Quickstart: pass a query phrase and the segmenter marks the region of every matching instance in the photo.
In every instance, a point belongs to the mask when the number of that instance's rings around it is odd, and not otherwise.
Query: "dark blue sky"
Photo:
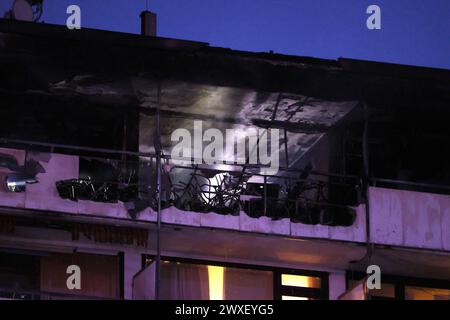
[[[450,0],[251,0],[149,0],[149,9],[158,14],[158,32],[160,36],[209,42],[211,45],[251,51],[272,51],[288,54],[334,59],[340,57],[353,58],[450,69]],[[137,33],[140,31],[139,14],[145,7],[145,0],[45,0],[44,20],[49,23],[64,24],[67,18],[66,9],[69,4],[79,4],[82,10],[82,27]],[[371,31],[366,28],[366,8],[371,4],[378,4],[382,10],[382,30]],[[0,12],[3,13],[13,0],[0,0]]]

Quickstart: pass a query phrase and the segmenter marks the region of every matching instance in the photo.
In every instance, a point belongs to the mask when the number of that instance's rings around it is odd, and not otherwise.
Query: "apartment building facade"
[[[347,59],[327,60],[267,53],[253,53],[213,47],[205,43],[85,29],[72,31],[65,27],[0,19],[0,299],[262,299],[339,299],[365,279],[367,266],[376,265],[381,269],[382,289],[366,292],[358,299],[450,299],[450,173],[448,151],[450,132],[446,122],[450,100],[450,71]],[[223,153],[217,163],[200,163],[194,147],[182,149],[177,159],[171,150],[179,140],[172,135],[178,128],[195,136],[197,123],[202,123],[202,133],[234,130],[236,146],[243,141],[242,148],[234,147]],[[278,155],[276,172],[267,172],[268,165],[248,162],[255,150],[246,147],[263,139],[257,132],[270,137],[271,156]],[[203,151],[213,140],[200,136]],[[78,287],[73,281],[76,274],[81,275]]]

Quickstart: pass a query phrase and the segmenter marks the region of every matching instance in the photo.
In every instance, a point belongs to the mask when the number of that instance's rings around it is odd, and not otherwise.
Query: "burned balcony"
[[[179,166],[170,164],[170,159],[165,159],[162,167],[161,200],[162,208],[174,207],[183,211],[238,216],[241,211],[253,218],[268,217],[274,220],[289,219],[295,223],[351,226],[355,219],[355,207],[359,206],[361,186],[356,178],[328,175],[312,171],[310,165],[304,170],[282,170],[276,175],[264,175],[256,172],[254,168],[239,168],[233,165],[234,171],[224,168],[220,170],[205,165]],[[23,194],[39,192],[45,197],[44,191],[51,191],[51,195],[57,195],[60,200],[69,200],[68,204],[80,202],[84,203],[123,204],[131,218],[136,218],[137,214],[147,208],[157,210],[156,199],[156,157],[149,157],[147,161],[141,160],[137,162],[109,159],[25,151],[17,149],[2,149],[3,153],[1,167],[3,179],[3,194],[17,197]],[[20,179],[23,168],[28,168],[29,174]],[[15,184],[21,187],[12,187],[12,177],[16,178]],[[332,202],[332,198],[341,200]],[[19,166],[19,161],[25,163]]]
[[[0,139],[4,148],[0,152],[1,206],[8,209],[36,210],[93,217],[125,219],[131,221],[228,229],[296,237],[314,237],[365,243],[371,241],[368,225],[376,222],[370,212],[371,190],[386,184],[376,178],[448,185],[448,161],[440,155],[443,146],[448,146],[449,134],[443,111],[449,105],[448,73],[399,66],[342,59],[334,61],[276,55],[246,53],[194,44],[169,48],[157,39],[147,45],[134,46],[124,36],[87,50],[67,42],[65,30],[61,41],[49,43],[38,37],[33,39],[41,44],[30,50],[41,58],[29,66],[27,53],[21,50],[38,31],[33,30],[20,35],[9,35],[5,41],[5,70],[21,70],[2,80],[0,117],[4,120],[0,130]],[[220,157],[214,151],[215,162],[198,161],[214,140],[210,132],[220,131],[225,138],[228,129],[239,133],[235,143],[243,145],[246,152],[225,148]],[[269,143],[278,142],[266,155],[278,154],[278,161],[254,164],[249,144],[265,138]],[[194,146],[181,146],[177,155],[171,154],[177,141],[172,135],[180,129],[191,134]],[[71,59],[59,53],[68,46],[79,59]],[[388,187],[402,191],[411,187],[395,182]],[[203,129],[195,147],[195,133],[199,121]],[[438,187],[428,192],[435,193]]]
[[[290,171],[288,176],[282,173],[275,176],[269,176],[256,173],[247,173],[240,171],[218,171],[220,170],[180,167],[175,167],[170,170],[177,173],[169,173],[168,181],[175,181],[170,187],[171,197],[169,201],[177,208],[185,211],[208,212],[236,215],[241,211],[253,218],[268,217],[274,220],[289,219],[293,223],[351,226],[357,216],[354,208],[359,205],[361,187],[355,178],[351,179],[343,177],[325,176],[305,171]],[[339,201],[334,202],[329,199],[339,192],[347,197],[339,197]],[[338,181],[349,180],[347,184]],[[185,183],[184,175],[189,177]]]
[[[345,228],[357,231],[362,240],[363,211],[359,200],[361,187],[357,178],[327,175],[313,170],[309,166],[303,170],[281,169],[277,175],[263,175],[255,167],[232,166],[219,169],[206,165],[174,165],[167,156],[161,160],[161,193],[162,223],[205,226],[246,231],[274,232],[289,235],[299,235],[307,231],[307,226],[325,228],[337,228],[334,237],[345,238]],[[32,160],[41,168],[35,175],[35,184],[26,184],[24,189],[8,190],[4,177],[0,201],[2,206],[36,210],[43,210],[63,214],[71,214],[152,222],[157,220],[158,203],[157,184],[157,160],[154,155],[136,154],[138,161],[107,158],[81,156],[33,151],[27,146],[27,150],[6,148],[0,149],[7,159],[19,167]],[[11,169],[6,164],[0,168],[3,177],[9,176]],[[35,143],[35,147],[43,148],[46,144]],[[347,198],[335,196],[339,194],[348,194]],[[54,145],[56,149],[64,146]]]
[[[33,151],[29,145],[26,149],[2,148],[0,203],[3,209],[48,211],[61,214],[75,214],[83,216],[122,219],[139,222],[157,222],[158,204],[161,209],[161,222],[167,224],[226,229],[292,236],[314,237],[361,242],[366,242],[366,201],[363,183],[359,177],[326,173],[315,170],[309,164],[302,170],[281,168],[276,175],[263,174],[253,166],[222,165],[218,167],[205,164],[178,165],[171,163],[170,156],[160,157],[160,202],[158,202],[158,157],[150,154],[131,154],[139,160],[123,161],[119,159],[81,156]],[[405,185],[404,191],[385,188],[389,180],[375,179],[367,191],[371,212],[369,223],[371,227],[371,243],[448,250],[447,213],[449,207],[448,196],[431,193],[440,186],[419,184],[421,188],[429,187],[430,193],[406,190],[413,184],[394,180],[395,186]],[[23,181],[24,188],[8,188],[8,176],[27,167],[34,173],[32,184]],[[11,225],[5,222],[0,230],[11,230]],[[35,148],[48,146],[43,143],[35,143]],[[68,146],[53,145],[54,148],[68,148]],[[113,150],[104,150],[105,155]],[[416,205],[408,205],[412,200]],[[17,147],[21,144],[15,141]]]

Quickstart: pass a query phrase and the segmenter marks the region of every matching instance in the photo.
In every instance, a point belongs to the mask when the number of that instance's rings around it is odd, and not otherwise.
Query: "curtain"
[[[105,298],[119,298],[119,261],[117,256],[108,256],[79,253],[73,254],[55,254],[47,256],[41,257],[40,266],[40,290],[45,292],[58,293]],[[66,272],[69,265],[76,265],[80,267],[81,271],[81,290],[70,290],[67,288],[66,281],[69,276]],[[57,296],[52,297],[48,296],[42,296],[41,299],[62,299]]]
[[[273,300],[273,273],[270,271],[266,271],[232,268],[225,268],[224,277],[224,300]]]
[[[176,263],[163,263],[161,265],[161,298],[164,300],[209,300],[209,283],[207,266]]]
[[[224,268],[223,278],[219,279],[209,279],[208,266],[204,265],[198,265],[170,262],[163,262],[161,265],[161,298],[164,300],[210,300],[210,281],[218,281],[223,282],[219,285],[213,282],[211,285],[223,286],[223,296],[224,300],[273,300],[273,273],[270,271],[265,271],[234,268]]]

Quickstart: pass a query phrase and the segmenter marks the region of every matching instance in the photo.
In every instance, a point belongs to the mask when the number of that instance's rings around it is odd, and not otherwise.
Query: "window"
[[[78,299],[101,298],[112,299],[119,298],[120,293],[119,272],[120,274],[119,258],[114,256],[80,253],[69,254],[64,253],[39,252],[15,250],[11,252],[0,252],[0,298],[17,299],[38,299],[43,300],[52,299]],[[81,290],[70,290],[67,286],[67,269],[68,265],[78,265],[82,271],[81,284]]]
[[[278,283],[277,294],[277,298],[283,300],[305,300],[328,299],[328,286],[327,277],[322,274],[314,273],[314,272],[307,274],[299,274],[298,271],[294,273],[275,272],[275,282]]]
[[[421,287],[414,287],[408,286],[406,287],[405,288],[405,300],[450,300],[450,290],[444,289],[440,289]]]
[[[370,299],[375,300],[391,300],[395,299],[400,300],[450,300],[450,281],[442,280],[426,279],[403,277],[386,275],[381,277],[383,281],[380,290],[370,290],[369,293]],[[347,285],[348,289],[352,289],[357,282],[365,277],[365,273],[356,272],[352,273],[347,273]]]
[[[21,291],[39,291],[40,283],[40,257],[38,256],[4,252],[0,252],[0,301],[2,298],[27,299],[31,299],[32,295],[20,293]],[[15,293],[16,290],[19,293]]]
[[[283,297],[282,295],[282,300],[309,300],[309,298],[304,297],[288,296],[284,295]]]
[[[161,298],[165,300],[273,300],[273,273],[269,271],[227,267],[210,265],[195,264],[167,261],[161,265]]]
[[[208,272],[209,294],[209,300],[224,300],[224,267],[216,266],[208,266]]]
[[[282,280],[282,285],[285,286],[301,287],[306,288],[320,288],[321,286],[321,279],[318,277],[305,276],[301,275],[285,274],[281,274]]]
[[[214,262],[194,261],[185,259],[163,258],[161,265],[160,278],[161,294],[160,298],[164,300],[299,300],[328,299],[328,274],[319,272],[279,269],[267,267],[229,264],[223,264]],[[143,266],[152,263],[152,257],[143,256]]]
[[[389,283],[382,283],[381,285],[381,289],[377,289],[369,290],[369,294],[372,300],[394,300],[396,297],[395,288],[395,284]],[[353,289],[359,282],[360,281],[353,280],[349,280],[348,283],[348,289]]]

